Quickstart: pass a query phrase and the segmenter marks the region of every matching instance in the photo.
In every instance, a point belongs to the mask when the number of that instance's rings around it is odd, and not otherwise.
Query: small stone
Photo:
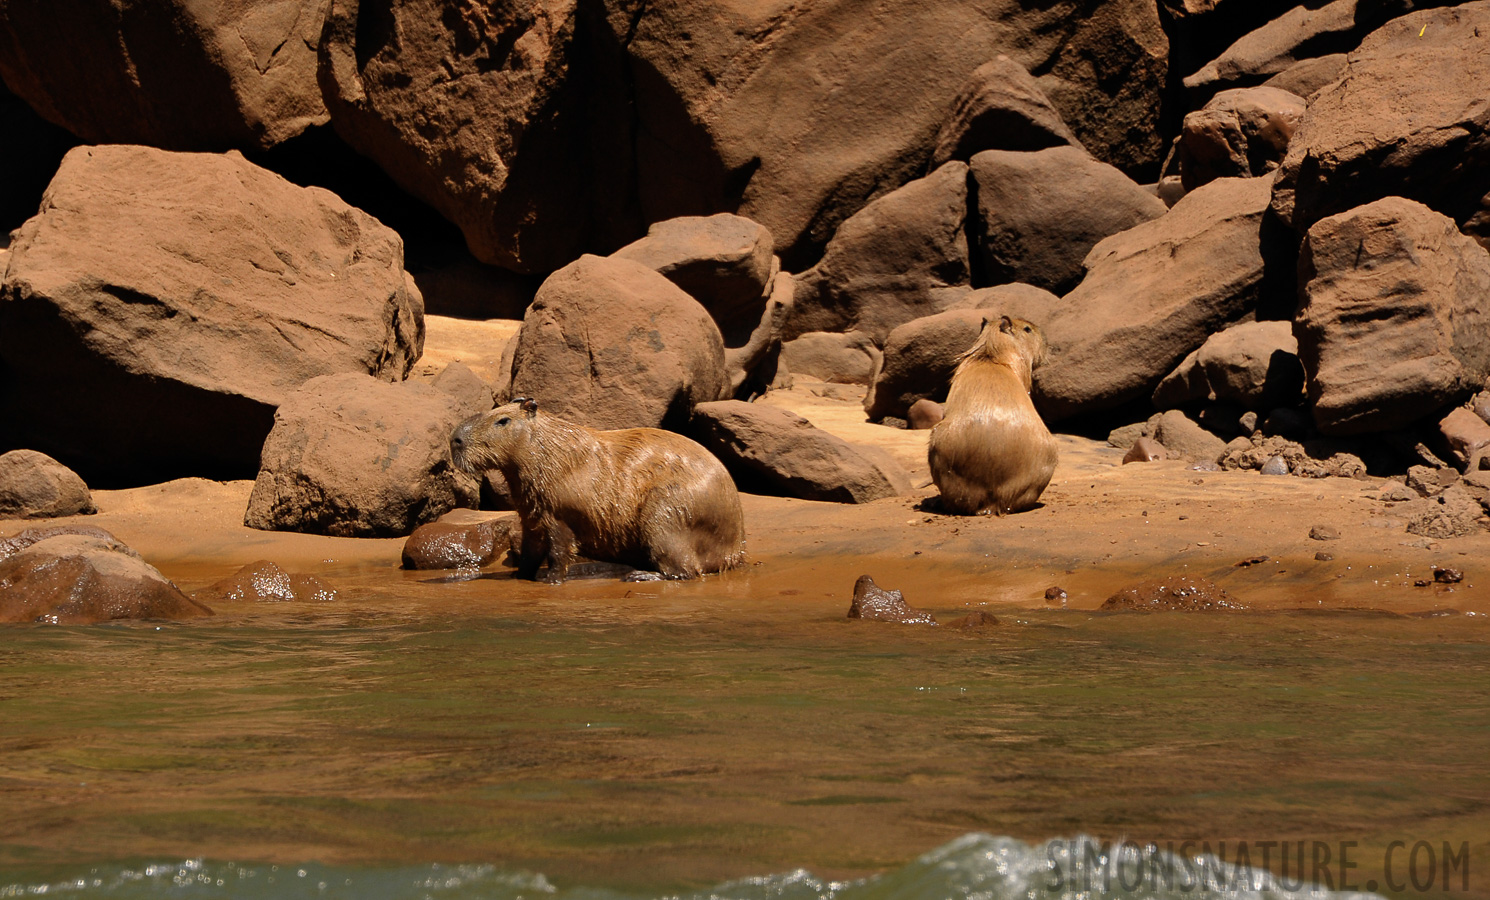
[[[1321,541],[1338,540],[1341,536],[1339,530],[1332,526],[1325,524],[1317,524],[1311,528],[1309,535],[1311,539]]]
[[[908,427],[912,430],[929,430],[944,418],[944,409],[942,404],[930,399],[922,398],[911,405],[907,414]]]
[[[1122,463],[1161,461],[1167,458],[1167,450],[1155,439],[1148,437],[1138,437],[1123,458]]]
[[[1288,465],[1285,459],[1281,456],[1274,456],[1267,461],[1260,469],[1260,474],[1273,476],[1280,475],[1289,475],[1289,470]]]
[[[1435,566],[1432,570],[1433,574],[1433,581],[1442,584],[1453,584],[1462,582],[1463,578],[1463,574],[1461,570],[1451,567],[1439,567]]]
[[[1064,607],[1067,605],[1068,597],[1067,591],[1058,586],[1050,586],[1044,593],[1044,598],[1047,604],[1054,606]]]
[[[1331,561],[1334,559],[1333,554],[1325,551],[1318,551],[1315,555],[1315,559],[1318,561]]]
[[[1234,564],[1234,567],[1248,567],[1268,562],[1269,558],[1267,555],[1260,555],[1244,559]]]

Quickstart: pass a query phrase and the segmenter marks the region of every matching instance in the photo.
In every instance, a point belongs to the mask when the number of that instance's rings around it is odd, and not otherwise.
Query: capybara
[[[929,437],[928,460],[944,511],[959,514],[1005,514],[1032,508],[1049,482],[1057,464],[1058,446],[1031,401],[1032,369],[1044,361],[1049,348],[1039,328],[1028,321],[1004,316],[995,321],[986,320],[976,344],[961,357],[950,386],[943,420],[934,426]]]
[[[560,584],[577,555],[654,570],[669,578],[690,578],[735,567],[744,560],[745,535],[741,505],[735,485],[723,465],[698,444],[682,436],[654,428],[597,431],[539,411],[536,400],[521,398],[461,423],[451,437],[452,460],[468,473],[499,469],[507,480],[522,526],[518,571],[522,577],[535,578],[542,563],[548,562],[547,581]]]

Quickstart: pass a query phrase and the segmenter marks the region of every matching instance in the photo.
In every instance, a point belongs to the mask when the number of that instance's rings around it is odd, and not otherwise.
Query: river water
[[[1130,615],[1054,610],[1001,613],[1002,627],[975,631],[844,621],[844,602],[817,599],[809,586],[754,605],[719,582],[717,603],[666,585],[581,584],[558,591],[496,579],[445,583],[420,572],[343,577],[344,601],[316,607],[223,607],[218,618],[179,624],[7,628],[0,637],[0,898],[44,895],[132,897],[913,897],[1288,896],[1286,870],[1181,891],[1074,880],[1062,854],[1088,855],[1085,871],[1169,870],[1209,851],[1226,863],[1252,862],[1263,843],[1334,850],[1320,876],[1334,886],[1407,896],[1490,896],[1490,624],[1478,616],[1412,618],[1359,612]],[[1393,874],[1383,867],[1397,841],[1468,853],[1409,882],[1402,847]],[[1076,838],[1138,844],[1089,855]],[[1355,867],[1339,868],[1342,845]]]

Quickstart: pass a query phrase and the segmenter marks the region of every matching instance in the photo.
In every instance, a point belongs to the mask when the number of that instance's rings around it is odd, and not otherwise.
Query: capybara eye
[[[511,422],[509,417],[504,416],[499,419],[495,424],[499,426],[503,426]]]

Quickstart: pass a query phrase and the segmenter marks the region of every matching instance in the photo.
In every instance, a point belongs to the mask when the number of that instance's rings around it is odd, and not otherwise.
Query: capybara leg
[[[696,577],[702,572],[698,556],[687,535],[668,535],[654,539],[651,548],[653,565],[664,576],[670,579],[687,579]]]
[[[566,578],[569,566],[574,562],[577,554],[577,547],[574,532],[561,522],[553,522],[549,527],[548,572],[545,579],[549,584],[562,584]]]
[[[534,580],[540,567],[549,555],[549,538],[546,530],[536,523],[532,524],[523,523],[517,571],[518,576],[530,580]]]

